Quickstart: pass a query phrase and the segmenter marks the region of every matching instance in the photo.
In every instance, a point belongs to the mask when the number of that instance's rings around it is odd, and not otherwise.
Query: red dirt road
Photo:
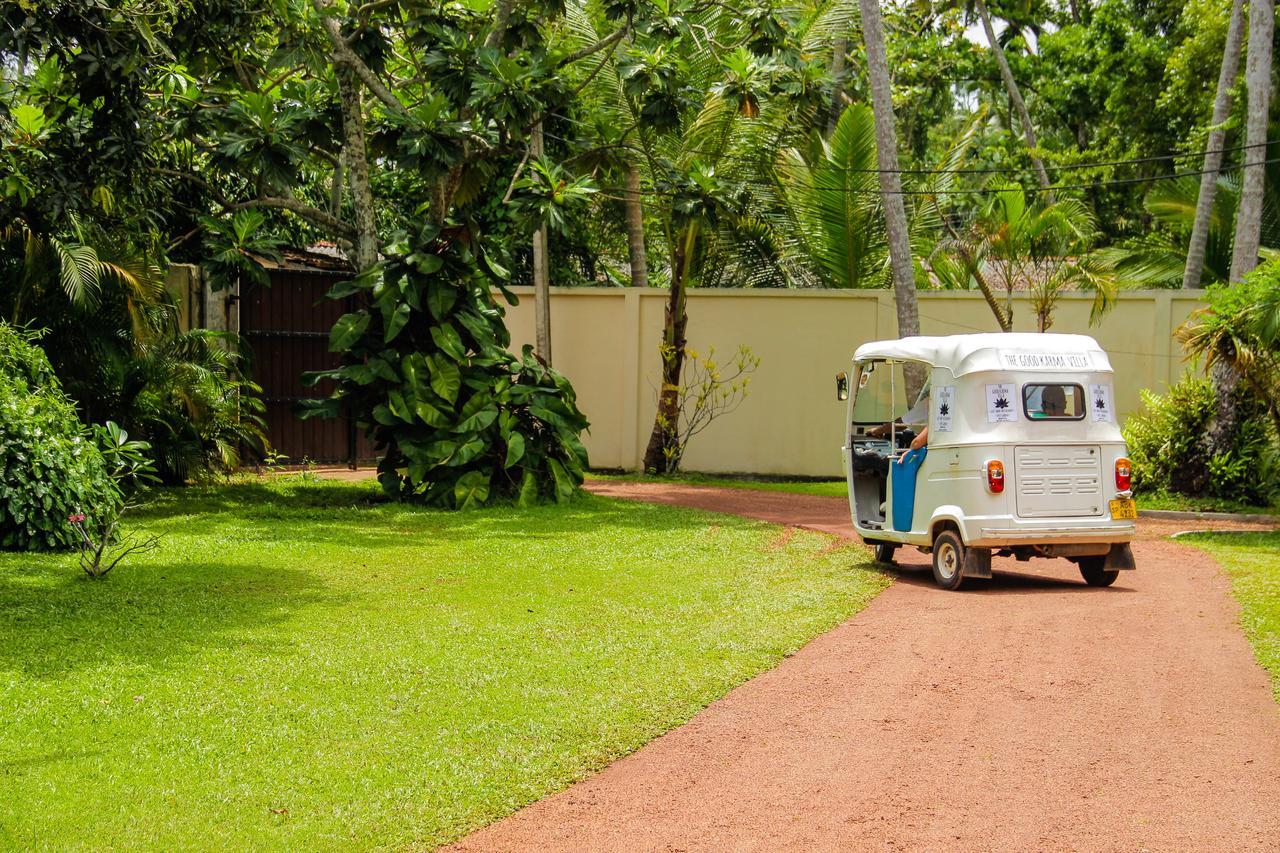
[[[993,561],[997,577],[966,592],[948,593],[933,587],[925,555],[903,551],[899,580],[860,614],[817,639],[773,670],[745,683],[680,727],[591,777],[458,842],[456,850],[584,850],[965,849],[1201,850],[1280,849],[1280,708],[1237,623],[1238,610],[1224,576],[1206,554],[1158,537],[1194,523],[1142,523],[1144,537],[1134,548],[1139,567],[1108,590],[1087,588],[1066,561]],[[851,535],[844,501],[776,493],[628,483],[592,483],[597,493],[697,506]]]

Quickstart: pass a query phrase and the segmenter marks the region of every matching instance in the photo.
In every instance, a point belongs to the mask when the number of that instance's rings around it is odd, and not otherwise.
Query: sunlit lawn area
[[[316,848],[433,845],[490,821],[634,749],[859,609],[886,584],[859,548],[722,515],[582,497],[569,506],[445,513],[377,502],[376,487],[293,480],[164,492],[136,526],[164,536],[162,549],[130,561],[103,582],[87,581],[68,556],[0,556],[0,848]]]
[[[1213,555],[1231,576],[1234,593],[1242,605],[1241,623],[1262,666],[1270,672],[1275,696],[1280,702],[1280,533],[1199,535],[1189,539]]]
[[[648,482],[673,482],[685,484],[784,492],[809,495],[847,498],[847,485],[845,480],[804,480],[762,479],[743,477],[727,477],[694,473],[682,473],[676,476],[659,478],[634,474],[610,474],[592,473],[589,479]]]

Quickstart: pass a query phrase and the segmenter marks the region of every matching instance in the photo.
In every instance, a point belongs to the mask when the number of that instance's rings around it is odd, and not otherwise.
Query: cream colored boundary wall
[[[730,356],[739,344],[747,344],[762,361],[751,381],[750,394],[738,410],[716,421],[690,444],[683,466],[688,471],[783,475],[840,476],[843,405],[835,399],[834,374],[849,367],[853,351],[863,342],[896,337],[895,311],[890,291],[796,291],[709,289],[689,292],[688,344],[699,352],[714,346],[719,357]],[[593,425],[585,439],[592,467],[638,470],[653,421],[658,381],[658,351],[666,294],[662,289],[606,288],[556,288],[552,290],[552,340],[554,365],[574,383],[580,406]],[[1116,402],[1122,417],[1138,408],[1140,388],[1163,389],[1185,369],[1172,332],[1200,303],[1199,291],[1137,291],[1126,293],[1098,326],[1089,327],[1089,299],[1065,295],[1056,307],[1053,331],[1092,334],[1109,354],[1116,373]],[[920,295],[921,324],[924,335],[999,331],[979,293],[947,292]],[[507,310],[514,349],[533,341],[532,289],[514,288],[522,303]],[[1017,330],[1034,331],[1034,315],[1024,298],[1014,304]]]

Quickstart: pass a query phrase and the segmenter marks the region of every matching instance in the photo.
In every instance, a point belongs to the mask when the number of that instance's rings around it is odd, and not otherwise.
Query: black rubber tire
[[[1081,575],[1088,585],[1096,587],[1107,587],[1113,584],[1119,575],[1119,570],[1108,570],[1104,569],[1106,558],[1102,556],[1094,556],[1080,559],[1078,564]]]
[[[965,552],[965,547],[958,533],[952,530],[942,530],[934,540],[932,551],[932,566],[935,583],[944,590],[957,590],[964,581],[962,571]]]
[[[874,546],[874,558],[878,563],[887,564],[894,564],[894,555],[898,547],[897,543],[877,542]]]

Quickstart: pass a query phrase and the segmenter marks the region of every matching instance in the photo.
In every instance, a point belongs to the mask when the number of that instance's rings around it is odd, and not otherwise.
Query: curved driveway
[[[740,686],[680,727],[595,775],[458,842],[458,850],[658,850],[897,849],[1276,850],[1280,845],[1280,708],[1237,623],[1238,609],[1222,572],[1199,550],[1155,537],[1179,526],[1141,522],[1144,537],[1134,548],[1139,567],[1108,590],[1087,588],[1066,561],[994,561],[995,578],[964,593],[946,593],[933,587],[924,554],[906,552],[897,582],[859,614],[816,640],[774,669]],[[767,492],[649,484],[589,483],[597,493],[725,511],[852,536],[844,501]]]

